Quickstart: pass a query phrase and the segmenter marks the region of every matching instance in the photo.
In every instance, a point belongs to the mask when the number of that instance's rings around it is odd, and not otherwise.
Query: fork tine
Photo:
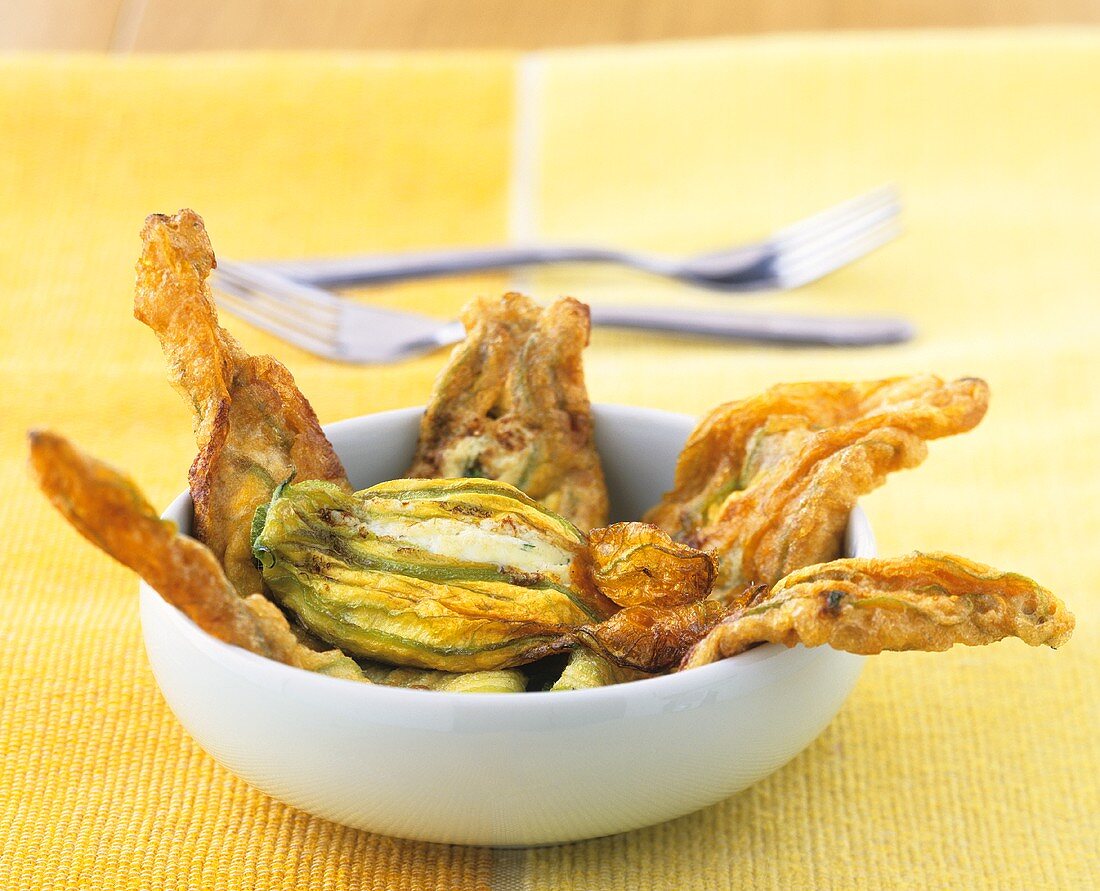
[[[253,312],[272,318],[286,327],[297,330],[303,330],[307,335],[323,338],[332,337],[339,326],[338,318],[333,312],[310,310],[304,307],[296,307],[260,291],[239,287],[232,283],[218,279],[214,283],[217,302],[233,302],[233,307],[242,306],[250,307]],[[223,296],[231,299],[222,301]]]
[[[794,288],[816,280],[848,264],[894,239],[901,233],[901,224],[893,217],[882,220],[870,228],[859,232],[842,242],[832,244],[829,248],[797,255],[778,255],[775,262],[775,273],[780,288]]]
[[[866,209],[862,212],[837,221],[833,226],[822,229],[801,241],[794,243],[782,242],[774,248],[777,255],[783,255],[795,257],[829,251],[833,248],[841,245],[882,224],[900,218],[900,205],[881,205]]]
[[[214,272],[214,284],[224,291],[229,291],[241,299],[255,304],[284,318],[287,323],[308,326],[336,326],[344,300],[312,286],[302,286],[266,272],[255,273],[253,267],[234,263],[229,269],[217,268]]]
[[[340,353],[337,344],[338,321],[333,317],[327,324],[317,324],[317,320],[303,320],[296,316],[289,316],[283,312],[281,305],[268,299],[264,294],[246,289],[240,289],[232,283],[221,279],[217,284],[217,302],[235,315],[255,326],[315,354],[329,358],[335,357]]]
[[[246,304],[240,302],[234,297],[223,293],[220,297],[219,304],[244,321],[281,339],[316,355],[328,358],[335,358],[338,352],[334,344],[327,340],[315,337],[297,328],[291,328],[265,314],[256,311]]]
[[[879,190],[874,200],[850,203],[845,215],[828,215],[826,224],[803,230],[803,238],[793,244],[788,241],[781,242],[773,247],[775,254],[773,264],[777,284],[781,287],[794,287],[814,280],[858,258],[896,237],[901,232],[896,220],[900,214],[900,205],[889,197],[890,190]]]
[[[359,305],[331,294],[331,300],[311,301],[312,305],[304,305],[299,291],[316,291],[320,289],[286,281],[274,281],[271,276],[253,276],[249,267],[239,264],[231,275],[216,277],[218,301],[230,311],[259,327],[318,355],[339,361],[366,362],[389,361],[423,352],[461,340],[466,332],[460,322],[447,322],[416,314]]]
[[[777,231],[766,242],[776,250],[791,248],[804,243],[815,241],[832,230],[850,225],[867,216],[887,212],[891,215],[900,214],[900,197],[895,187],[886,186],[840,203]]]
[[[283,316],[287,322],[309,326],[321,324],[330,319],[333,325],[339,313],[340,301],[337,297],[331,302],[323,302],[313,299],[313,295],[296,293],[297,283],[283,282],[282,287],[274,286],[266,277],[262,280],[252,277],[249,272],[235,268],[231,273],[216,268],[213,275],[213,284],[225,291],[230,291],[241,299],[262,304],[265,311],[269,310]]]
[[[813,237],[794,245],[781,244],[774,249],[777,259],[785,258],[792,262],[799,262],[804,259],[841,250],[848,242],[860,238],[866,233],[884,224],[897,219],[899,215],[897,208],[889,206],[880,206],[857,216],[853,216],[827,230],[822,230]]]
[[[253,291],[261,291],[294,306],[307,306],[323,310],[332,310],[340,305],[342,299],[324,289],[293,281],[278,273],[257,265],[235,262],[219,261],[215,271],[219,278],[233,280],[238,287]]]
[[[214,285],[222,293],[235,297],[238,303],[250,306],[257,312],[274,317],[287,326],[303,329],[319,337],[330,334],[339,327],[340,310],[339,306],[319,309],[299,304],[293,298],[282,295],[274,295],[261,287],[216,276]]]

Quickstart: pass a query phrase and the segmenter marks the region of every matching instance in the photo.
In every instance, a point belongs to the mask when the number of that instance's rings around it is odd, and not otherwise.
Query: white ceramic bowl
[[[462,694],[399,689],[334,679],[285,666],[213,639],[142,584],[141,617],[148,657],[165,699],[188,732],[221,764],[263,792],[314,815],[373,832],[436,842],[502,846],[556,843],[607,835],[661,822],[715,803],[770,774],[807,746],[834,717],[858,678],[863,659],[825,647],[811,649],[764,645],[734,658],[679,674],[587,691],[513,694]],[[610,488],[613,519],[638,519],[671,485],[675,460],[694,422],[684,415],[604,404],[595,408],[596,437]],[[421,408],[363,416],[325,428],[357,488],[402,476],[412,455]],[[872,557],[875,543],[865,517],[857,507],[849,522],[847,554]],[[193,509],[187,494],[176,499],[165,514],[188,532]]]

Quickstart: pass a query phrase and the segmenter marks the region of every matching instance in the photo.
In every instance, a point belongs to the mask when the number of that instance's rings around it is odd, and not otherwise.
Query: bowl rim
[[[521,708],[544,707],[548,697],[552,703],[585,702],[622,698],[632,688],[640,695],[644,690],[656,697],[665,698],[759,673],[763,665],[779,660],[785,670],[772,673],[774,682],[831,654],[830,647],[807,648],[800,645],[789,647],[775,643],[762,644],[743,653],[682,672],[672,672],[622,683],[578,690],[532,691],[522,693],[442,691],[397,687],[330,676],[288,665],[218,639],[207,632],[141,580],[140,585],[143,635],[147,633],[145,615],[147,610],[159,610],[176,630],[207,654],[221,661],[226,660],[247,672],[272,672],[271,680],[318,686],[318,690],[345,691],[349,695],[390,697],[394,702],[437,703],[475,702],[495,708]],[[352,427],[366,419],[407,415],[424,410],[422,405],[360,415],[323,425],[326,435],[343,427]],[[172,499],[160,516],[182,528],[181,518],[186,517],[189,528],[193,505],[189,489]],[[593,407],[638,412],[695,421],[691,416],[665,410],[611,403],[593,403]],[[849,524],[858,524],[873,542],[873,533],[868,519],[858,503],[851,512]]]

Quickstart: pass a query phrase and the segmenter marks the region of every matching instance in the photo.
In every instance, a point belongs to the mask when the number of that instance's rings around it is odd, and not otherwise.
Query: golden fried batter
[[[573,639],[618,666],[649,673],[662,671],[680,662],[689,648],[706,635],[727,613],[727,608],[715,600],[703,599],[671,607],[636,606],[624,608],[602,623],[581,626],[572,633]]]
[[[338,649],[323,649],[326,645],[291,627],[278,607],[259,593],[241,599],[207,546],[178,533],[173,523],[160,518],[131,480],[106,465],[83,454],[62,437],[47,431],[31,432],[31,464],[43,492],[74,527],[99,548],[140,575],[154,589],[207,632],[224,641],[292,666],[331,676],[386,685],[466,692],[521,692],[525,679],[519,671],[490,671],[461,674],[430,671],[414,671],[373,664],[362,667]]]
[[[577,646],[571,653],[568,661],[560,676],[550,689],[555,692],[587,689],[639,680],[650,676],[649,674],[620,666],[584,646]]]
[[[141,576],[166,599],[213,636],[262,655],[278,658],[281,646],[232,588],[213,554],[201,544],[178,533],[173,523],[160,519],[131,480],[107,466],[81,453],[62,437],[46,431],[30,432],[31,463],[41,489],[54,505],[83,536]]]
[[[588,538],[592,574],[597,590],[622,608],[602,622],[583,625],[567,637],[592,651],[595,658],[584,659],[575,652],[567,669],[569,689],[578,689],[587,682],[617,675],[623,680],[633,679],[637,672],[655,673],[679,662],[686,650],[726,614],[727,608],[715,600],[708,599],[718,566],[712,556],[672,540],[665,532],[650,524],[630,522],[593,530]]]
[[[943,651],[955,644],[984,645],[1009,637],[1018,637],[1028,644],[1057,647],[1070,638],[1075,618],[1058,598],[1030,579],[945,553],[916,553],[907,557],[890,559],[844,559],[800,569],[783,579],[769,593],[750,595],[749,605],[729,615],[689,651],[680,668],[691,668],[737,654],[761,641],[813,647],[825,644],[852,653],[871,655],[887,650]]]
[[[325,675],[360,681],[367,680],[362,669],[354,660],[338,649],[326,649],[327,643],[312,639],[309,644],[303,642],[304,635],[291,627],[286,617],[276,605],[261,594],[253,594],[244,599],[245,603],[263,627],[266,635],[272,644],[272,651],[268,655],[286,664]]]
[[[682,605],[706,597],[711,590],[717,570],[717,561],[710,555],[673,540],[663,530],[649,524],[631,522],[595,529],[588,535],[593,577],[599,592],[621,607],[642,606],[670,607]]]
[[[660,526],[680,541],[717,554],[721,565],[714,595],[736,605],[746,584],[771,584],[793,570],[837,557],[848,517],[858,498],[882,484],[890,472],[919,465],[927,453],[925,441],[970,430],[983,418],[988,402],[988,387],[982,380],[970,378],[947,383],[933,376],[916,376],[863,383],[809,383],[776,386],[756,397],[722,406],[710,414],[694,431],[678,462],[674,488],[644,519]]]
[[[607,522],[608,499],[600,461],[594,445],[591,413],[580,356],[589,338],[588,308],[572,298],[561,299],[543,311],[525,296],[511,292],[498,299],[477,298],[465,307],[462,314],[468,337],[455,350],[436,383],[422,423],[414,462],[405,476],[416,478],[480,477],[510,483],[586,531]]]
[[[458,673],[397,667],[377,662],[358,663],[338,648],[323,649],[329,645],[299,628],[292,628],[281,610],[263,595],[256,594],[248,597],[245,602],[261,620],[269,637],[278,646],[273,658],[298,668],[330,676],[388,686],[456,692],[524,692],[526,680],[522,672],[515,670],[498,670]]]
[[[261,581],[250,551],[250,527],[256,508],[267,501],[275,487],[293,475],[297,480],[322,479],[347,487],[345,474],[313,411],[284,366],[269,356],[250,356],[226,330],[221,328],[206,280],[216,263],[201,217],[188,209],[174,216],[152,215],[144,223],[142,255],[138,263],[134,315],[157,333],[169,364],[170,380],[193,406],[199,452],[190,471],[190,487],[194,503],[196,536],[213,550],[236,589],[243,595],[261,592]]]

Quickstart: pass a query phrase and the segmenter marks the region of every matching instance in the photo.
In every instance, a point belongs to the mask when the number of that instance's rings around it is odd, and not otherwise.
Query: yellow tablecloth
[[[0,59],[0,747],[0,887],[7,888],[859,888],[915,887],[1086,888],[1100,881],[1100,732],[1097,619],[1100,615],[1100,395],[1100,32],[1041,32],[766,39],[537,55]],[[920,338],[907,346],[865,350],[786,350],[597,331],[586,359],[592,398],[694,412],[784,379],[867,377],[917,371],[986,376],[995,396],[987,421],[970,436],[934,444],[929,462],[865,500],[884,554],[941,547],[1035,576],[1063,595],[1079,616],[1077,636],[1059,653],[1010,642],[985,649],[872,658],[852,698],[826,733],[792,763],[742,795],[668,825],[588,843],[516,853],[440,847],[370,836],[303,815],[254,792],[206,757],[177,726],[156,690],[140,647],[134,579],[68,530],[26,480],[24,429],[47,424],[131,472],[158,504],[182,489],[193,450],[187,408],[167,386],[156,340],[130,316],[132,269],[144,214],[191,205],[205,216],[220,255],[231,257],[310,255],[543,236],[685,251],[731,243],[888,180],[904,191],[907,236],[869,259],[798,293],[753,298],[757,307],[796,311],[903,312],[920,326]],[[378,369],[330,365],[229,320],[248,348],[281,356],[325,421],[424,401],[443,354]],[[732,300],[606,270],[566,269],[525,276],[535,295],[725,306]],[[503,275],[385,288],[368,299],[448,316],[472,293],[505,287]]]

